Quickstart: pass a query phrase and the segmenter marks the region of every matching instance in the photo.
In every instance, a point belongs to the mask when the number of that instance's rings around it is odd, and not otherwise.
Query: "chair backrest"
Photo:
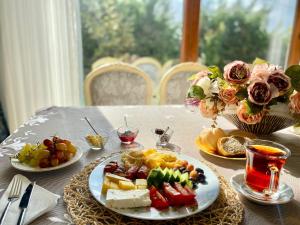
[[[121,60],[116,58],[110,57],[104,57],[102,58],[101,58],[96,61],[92,64],[92,68],[91,69],[93,70],[98,67],[102,65],[110,63],[114,63],[121,62]]]
[[[163,76],[171,67],[172,69],[172,67],[175,63],[175,61],[173,60],[169,60],[165,62],[162,67],[161,76]]]
[[[86,103],[88,105],[143,105],[151,103],[152,91],[152,82],[148,75],[139,69],[129,64],[123,63],[114,63],[110,64],[106,64],[97,68],[89,73],[85,79],[85,85],[84,83]]]
[[[176,65],[170,69],[164,74],[160,83],[159,92],[160,101],[159,99],[160,104],[183,104],[186,96],[187,91],[189,87],[189,83],[187,80],[190,76],[202,70],[204,70],[208,68],[198,63],[190,62],[185,62],[187,63],[183,63]]]
[[[140,69],[150,76],[150,77],[154,82],[158,82],[162,68],[161,64],[155,59],[150,57],[143,57],[134,61],[132,64]]]

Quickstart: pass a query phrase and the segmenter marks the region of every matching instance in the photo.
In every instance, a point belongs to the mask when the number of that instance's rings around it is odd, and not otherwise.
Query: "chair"
[[[88,105],[142,105],[151,103],[152,91],[152,82],[148,75],[142,71],[135,67],[125,63],[113,63],[103,65],[90,72],[85,79],[85,83],[84,83],[86,103]]]
[[[110,63],[115,63],[120,62],[122,61],[116,58],[110,57],[103,57],[105,58],[101,58],[96,61],[92,64],[92,70],[93,70],[98,67],[102,65]]]
[[[161,71],[162,67],[160,63],[155,59],[150,57],[143,57],[138,59],[133,62],[133,65],[137,67],[143,71],[150,76],[151,80],[155,82],[159,82],[159,78]]]
[[[159,86],[159,94],[160,98],[159,103],[162,104],[183,104],[186,96],[187,91],[189,87],[189,83],[187,80],[191,75],[203,70],[207,69],[207,67],[202,65],[198,63],[191,62],[187,62],[185,63],[181,63],[169,69],[167,73],[163,75],[162,79]]]
[[[162,76],[171,68],[173,68],[171,67],[175,64],[174,60],[170,60],[166,61],[163,65],[162,68],[161,76]]]

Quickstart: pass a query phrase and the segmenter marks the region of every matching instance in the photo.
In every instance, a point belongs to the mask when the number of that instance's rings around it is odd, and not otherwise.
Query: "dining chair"
[[[167,71],[163,76],[160,82],[159,89],[159,103],[162,104],[183,104],[186,96],[186,93],[190,85],[188,81],[187,80],[191,75],[203,70],[207,69],[207,67],[198,63],[192,62],[188,62],[184,63],[181,63],[177,65],[176,65]]]
[[[133,62],[133,65],[139,68],[147,74],[149,75],[153,82],[159,82],[159,79],[162,68],[161,64],[156,59],[149,57],[141,57],[143,58],[139,58]]]
[[[101,58],[96,61],[92,64],[92,70],[93,70],[98,67],[102,65],[110,63],[114,63],[121,62],[121,60],[113,57],[104,57],[102,58]]]
[[[152,82],[149,76],[139,69],[129,64],[123,63],[113,63],[100,66],[91,72],[86,76],[84,85],[86,102],[87,105],[143,105],[151,103],[152,93]]]
[[[175,61],[171,59],[167,61],[163,64],[162,69],[161,75],[162,77],[164,73],[165,74],[171,67],[172,69],[172,67],[175,63]]]

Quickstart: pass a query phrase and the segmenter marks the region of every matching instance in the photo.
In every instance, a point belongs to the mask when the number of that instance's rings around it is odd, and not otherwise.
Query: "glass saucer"
[[[230,182],[233,188],[240,194],[250,200],[259,204],[267,205],[282,204],[286,203],[292,200],[294,196],[294,195],[293,191],[291,187],[284,183],[281,183],[279,187],[278,194],[278,198],[274,199],[264,198],[266,199],[260,198],[259,198],[255,195],[253,195],[247,186],[244,181],[244,172],[240,174],[235,175],[231,178]]]

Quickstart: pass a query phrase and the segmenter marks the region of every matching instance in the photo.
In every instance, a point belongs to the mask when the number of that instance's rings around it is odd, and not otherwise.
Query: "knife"
[[[34,183],[30,183],[27,187],[24,194],[23,195],[20,202],[19,207],[21,210],[21,212],[18,219],[17,225],[22,225],[24,222],[25,215],[30,199],[33,188],[35,184],[35,181]]]

